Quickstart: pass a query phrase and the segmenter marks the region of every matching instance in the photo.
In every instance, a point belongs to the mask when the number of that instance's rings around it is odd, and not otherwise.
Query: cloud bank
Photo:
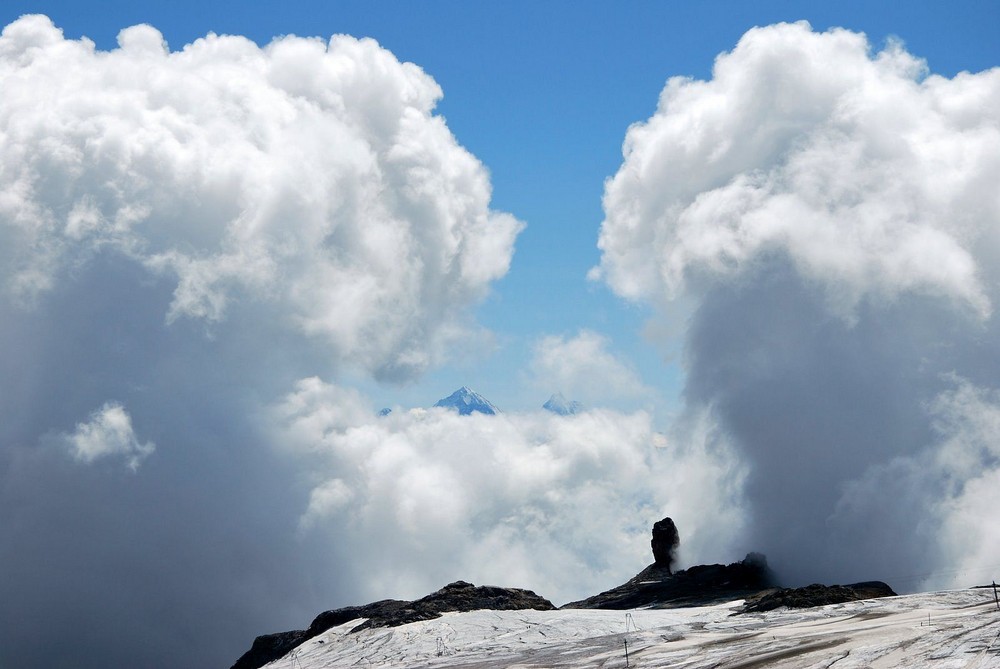
[[[874,54],[863,35],[838,28],[821,34],[799,22],[754,29],[716,60],[711,81],[670,78],[653,117],[628,129],[623,164],[605,188],[599,274],[620,296],[661,306],[682,297],[693,305],[685,337],[686,403],[689,411],[708,412],[750,467],[746,488],[751,536],[792,581],[884,578],[905,589],[927,583],[968,585],[996,566],[997,536],[989,530],[987,483],[997,476],[996,456],[975,427],[993,419],[1000,377],[997,321],[1000,233],[1000,69],[940,78],[896,41]]]
[[[509,583],[534,589],[560,603],[606,589],[650,563],[649,528],[668,508],[685,532],[681,549],[681,561],[709,559],[732,551],[744,521],[736,499],[744,473],[724,441],[711,431],[688,430],[684,441],[669,439],[653,429],[649,414],[594,409],[566,418],[545,411],[463,416],[445,409],[412,409],[377,418],[356,393],[310,377],[271,410],[275,441],[294,451],[309,454],[312,491],[299,529],[312,541],[327,542],[362,600],[421,595],[460,574],[478,583]]]

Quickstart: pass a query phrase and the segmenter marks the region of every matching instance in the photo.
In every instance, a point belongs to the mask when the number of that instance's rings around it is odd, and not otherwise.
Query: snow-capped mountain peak
[[[573,400],[568,400],[559,392],[554,394],[544,403],[542,408],[549,411],[563,416],[576,414],[583,410],[583,406],[579,401]]]
[[[468,415],[472,413],[477,412],[489,415],[495,415],[502,412],[487,399],[467,386],[463,386],[447,397],[438,401],[434,406],[457,410],[460,415]]]

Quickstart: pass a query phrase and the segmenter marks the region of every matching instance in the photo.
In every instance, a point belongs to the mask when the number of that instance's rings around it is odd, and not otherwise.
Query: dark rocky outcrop
[[[780,588],[767,591],[747,599],[740,611],[742,613],[769,611],[780,607],[805,608],[835,604],[852,601],[897,595],[886,583],[879,581],[870,581],[846,585],[837,585],[829,586],[818,584],[797,588]]]
[[[294,648],[309,638],[304,630],[286,632],[263,635],[256,637],[250,649],[241,656],[232,667],[232,669],[255,669],[284,656]]]
[[[233,665],[232,669],[255,669],[283,656],[300,644],[332,628],[354,620],[366,619],[353,628],[351,632],[378,627],[394,627],[417,621],[433,619],[446,612],[463,612],[483,609],[498,610],[519,610],[523,609],[550,610],[555,608],[551,602],[529,590],[488,586],[478,586],[462,581],[457,581],[423,598],[413,601],[385,600],[362,606],[352,606],[325,612],[316,617],[308,629],[260,636],[255,639],[251,648]]]
[[[726,565],[719,564],[694,566],[674,573],[675,552],[679,542],[679,533],[673,520],[667,517],[653,524],[651,544],[654,562],[624,584],[586,599],[566,604],[562,608],[629,609],[639,607],[663,608],[704,605],[745,598],[773,588],[777,583],[762,553],[749,553],[742,561]]]
[[[764,555],[750,552],[742,561],[730,564],[699,565],[673,572],[675,550],[679,543],[677,527],[669,517],[653,525],[651,545],[655,561],[626,583],[586,599],[566,604],[561,609],[600,609],[623,610],[641,607],[670,608],[708,605],[742,599],[746,600],[739,613],[766,611],[784,606],[802,608],[896,595],[889,586],[879,581],[830,586],[816,584],[801,588],[779,588]],[[347,607],[320,613],[308,629],[260,636],[231,669],[255,669],[282,657],[298,645],[334,627],[358,620],[351,633],[370,628],[391,627],[439,617],[442,613],[481,610],[550,610],[555,608],[549,601],[528,590],[475,585],[458,581],[416,601],[385,600],[362,606]]]
[[[423,598],[410,602],[404,602],[402,606],[386,607],[381,610],[364,616],[368,619],[351,630],[352,632],[375,627],[393,627],[417,621],[433,619],[446,612],[462,612],[486,609],[493,610],[554,610],[554,606],[550,601],[529,590],[491,586],[478,586],[462,581],[457,581]],[[328,624],[322,631],[333,626]]]
[[[583,608],[623,610],[639,607],[668,608],[705,605],[746,598],[775,587],[774,575],[768,567],[764,556],[752,552],[742,561],[726,565],[719,564],[695,566],[672,573],[670,568],[652,564],[624,584],[586,599],[566,604],[563,609]]]
[[[661,568],[666,568],[669,574],[674,564],[676,549],[679,544],[679,535],[674,521],[667,517],[653,524],[652,532],[651,547],[653,553],[655,565]]]

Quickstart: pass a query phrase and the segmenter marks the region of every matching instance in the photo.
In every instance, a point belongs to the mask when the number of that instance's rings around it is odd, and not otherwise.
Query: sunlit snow
[[[892,597],[798,610],[781,609],[759,614],[732,615],[740,602],[698,608],[619,611],[579,610],[535,611],[481,611],[447,614],[441,618],[388,629],[372,629],[350,634],[357,621],[334,628],[306,642],[268,667],[314,669],[341,667],[624,667],[747,668],[752,667],[860,669],[1000,667],[1000,616],[991,590],[972,589]]]

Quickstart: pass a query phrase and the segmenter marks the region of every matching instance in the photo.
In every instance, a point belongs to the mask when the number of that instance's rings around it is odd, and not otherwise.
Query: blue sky
[[[160,30],[173,50],[209,33],[246,35],[262,46],[278,35],[322,36],[338,33],[373,37],[400,59],[421,65],[442,87],[445,95],[438,107],[456,138],[485,164],[491,173],[494,209],[510,212],[528,225],[518,239],[512,267],[477,311],[477,319],[496,334],[498,349],[491,355],[432,370],[420,380],[400,386],[376,386],[358,377],[377,403],[420,406],[462,384],[473,386],[507,409],[533,408],[546,398],[539,387],[526,392],[520,371],[529,363],[533,343],[544,334],[572,335],[585,327],[611,338],[613,350],[637,367],[646,383],[659,390],[658,409],[671,413],[682,383],[678,347],[654,348],[641,334],[650,309],[615,297],[602,283],[586,281],[586,272],[600,261],[596,241],[602,217],[602,183],[621,165],[621,144],[628,125],[648,117],[668,76],[710,77],[715,55],[732,48],[747,28],[783,21],[808,20],[816,31],[838,26],[865,33],[876,50],[890,37],[900,37],[912,53],[926,59],[932,72],[950,76],[962,70],[977,71],[997,62],[999,9],[996,2],[914,2],[901,7],[892,3],[850,2],[641,2],[617,4],[593,2],[428,3],[362,2],[252,4],[228,2],[104,3],[12,2],[0,9],[0,19],[6,24],[23,13],[47,13],[69,38],[88,36],[102,49],[114,48],[119,29],[146,22]]]
[[[901,591],[983,583],[1000,571],[1000,466],[1000,227],[1000,2],[313,2],[7,2],[0,10],[0,254],[0,666],[226,666],[259,634],[303,627],[317,611],[389,597],[418,597],[455,579],[531,588],[561,604],[618,584],[648,564],[649,524],[669,514],[681,530],[681,565],[739,560],[750,550],[764,552],[787,585],[883,579]],[[464,384],[505,410],[501,417],[422,410]],[[537,410],[559,389],[589,409],[570,418]]]

